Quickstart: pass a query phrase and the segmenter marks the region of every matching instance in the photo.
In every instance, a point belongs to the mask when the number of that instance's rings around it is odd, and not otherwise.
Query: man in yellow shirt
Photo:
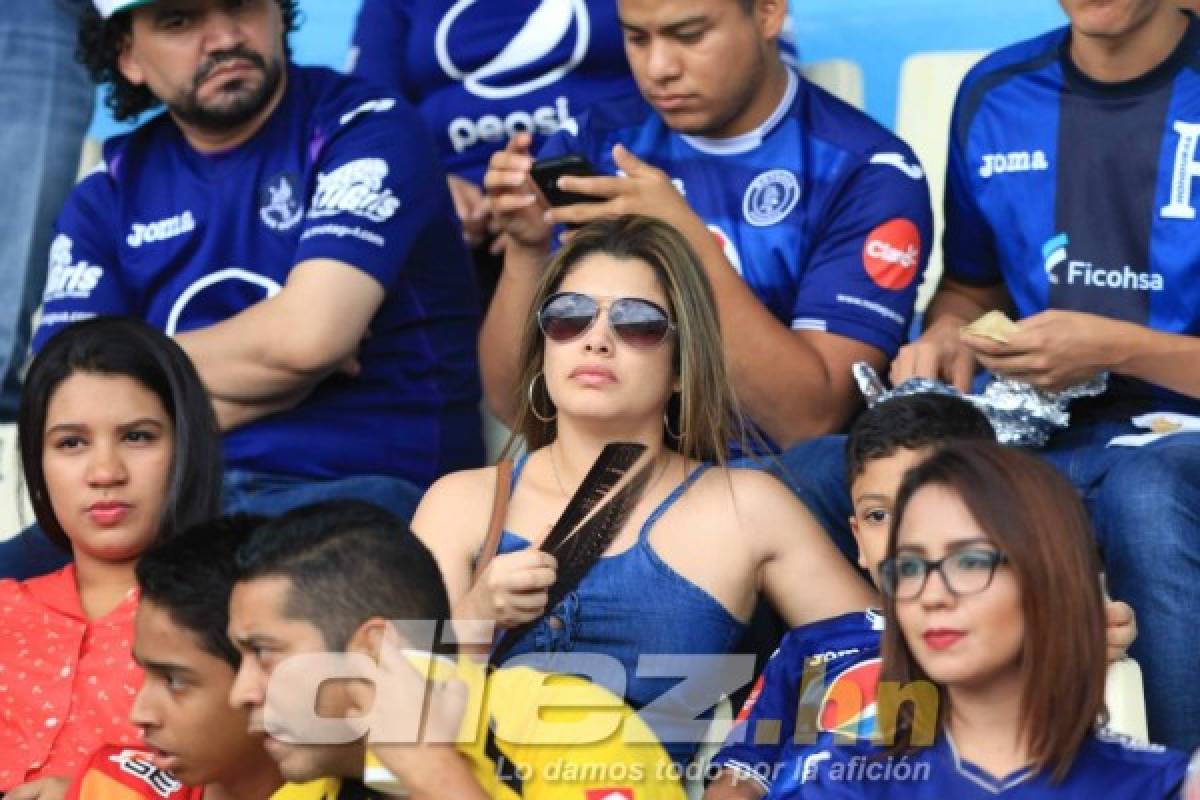
[[[287,781],[312,783],[282,788],[275,800],[329,800],[379,796],[362,781],[383,774],[387,787],[402,787],[411,800],[439,799],[680,800],[685,797],[672,761],[644,723],[615,694],[578,677],[546,674],[521,666],[488,673],[468,659],[453,659],[453,646],[434,644],[437,625],[449,625],[450,609],[440,572],[431,554],[398,519],[380,509],[354,501],[334,501],[293,511],[259,528],[239,553],[239,578],[231,597],[229,633],[242,658],[230,701],[249,712],[251,729],[265,732],[265,746]]]

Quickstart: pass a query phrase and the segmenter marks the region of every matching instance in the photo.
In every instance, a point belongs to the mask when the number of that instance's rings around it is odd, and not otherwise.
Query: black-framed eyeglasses
[[[982,592],[989,587],[999,566],[1008,562],[1007,556],[999,551],[985,548],[968,548],[953,552],[937,560],[930,560],[911,553],[903,553],[879,563],[879,570],[883,592],[900,600],[906,601],[916,599],[923,592],[930,574],[935,571],[939,572],[948,591],[956,597]]]
[[[560,292],[549,297],[538,312],[539,327],[548,339],[560,343],[568,342],[584,334],[595,322],[602,307],[606,307],[608,322],[615,336],[624,343],[639,349],[651,349],[661,344],[675,327],[666,310],[652,301],[637,297],[603,298],[607,302],[602,305],[599,299],[586,294],[575,292]]]

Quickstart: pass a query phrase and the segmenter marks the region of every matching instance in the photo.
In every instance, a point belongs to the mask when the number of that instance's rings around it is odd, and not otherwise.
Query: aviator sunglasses
[[[575,292],[561,292],[548,297],[538,313],[539,327],[548,339],[560,343],[569,342],[584,334],[595,323],[601,308],[606,306],[608,322],[613,334],[621,341],[635,348],[650,349],[659,346],[675,327],[666,310],[652,301],[633,297],[614,298],[603,305],[595,298],[589,295]]]

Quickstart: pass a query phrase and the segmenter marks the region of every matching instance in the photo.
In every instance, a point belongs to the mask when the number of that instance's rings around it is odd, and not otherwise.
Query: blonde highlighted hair
[[[542,421],[553,407],[544,379],[538,379],[543,370],[545,341],[537,320],[537,313],[548,298],[558,291],[565,277],[586,257],[601,253],[620,260],[637,260],[650,266],[668,299],[668,311],[675,326],[673,362],[681,391],[668,402],[667,413],[671,423],[664,432],[666,444],[689,459],[726,464],[730,444],[747,440],[742,417],[728,377],[713,291],[699,259],[684,237],[667,223],[650,217],[629,215],[595,222],[577,230],[568,243],[552,257],[537,285],[522,336],[516,424],[507,451],[512,452],[520,435],[529,451],[548,445],[556,436],[556,420]]]

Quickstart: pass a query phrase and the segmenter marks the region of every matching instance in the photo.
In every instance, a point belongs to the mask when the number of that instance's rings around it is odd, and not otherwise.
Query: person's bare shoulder
[[[763,470],[754,468],[730,468],[728,472],[734,508],[745,534],[767,541],[790,531],[815,526],[816,522],[807,508],[784,483],[773,475]]]
[[[461,532],[474,534],[481,540],[491,513],[496,486],[496,466],[458,471],[445,475],[433,483],[423,497],[413,518],[412,528],[422,539],[429,540]]]
[[[780,514],[794,514],[796,505],[803,507],[782,482],[763,470],[752,468],[729,468],[713,467],[697,483],[696,502],[703,504],[710,514],[735,515],[744,526],[756,527]]]

